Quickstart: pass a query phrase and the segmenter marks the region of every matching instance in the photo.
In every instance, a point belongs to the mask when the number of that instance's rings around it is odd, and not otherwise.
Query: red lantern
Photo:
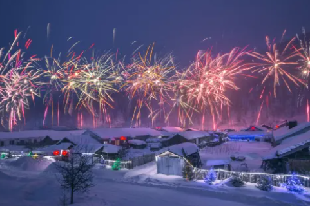
[[[62,151],[62,156],[67,156],[68,154],[69,153],[65,150]]]
[[[53,153],[54,156],[56,156],[60,155],[60,151],[59,150],[55,150]]]
[[[125,136],[121,136],[120,139],[120,140],[124,140],[125,142],[126,138]]]

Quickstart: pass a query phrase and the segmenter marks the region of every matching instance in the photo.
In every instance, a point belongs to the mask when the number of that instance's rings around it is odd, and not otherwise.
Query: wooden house
[[[286,173],[290,171],[294,171],[303,174],[309,173],[310,169],[310,131],[289,138],[282,141],[280,145],[278,145],[271,150],[270,153],[265,156],[263,160],[262,167],[265,171],[273,173]]]
[[[172,146],[158,153],[156,157],[157,169],[157,173],[162,174],[171,175],[182,176],[182,171],[184,167],[187,163],[194,167],[198,167],[202,166],[199,154],[199,150],[196,144],[195,144],[187,142],[182,144]]]
[[[103,147],[102,151],[102,155],[105,160],[115,160],[119,157],[121,156],[122,147],[120,146],[108,144],[104,144]]]
[[[189,140],[182,136],[178,134],[172,136],[171,137],[165,138],[162,139],[162,143],[161,141],[163,147],[168,147],[174,145],[180,144],[182,143],[189,142]]]

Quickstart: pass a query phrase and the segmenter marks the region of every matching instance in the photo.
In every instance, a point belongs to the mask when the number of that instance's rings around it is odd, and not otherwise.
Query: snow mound
[[[54,160],[48,160],[43,158],[35,159],[31,157],[27,156],[23,156],[25,157],[21,157],[16,160],[12,162],[8,163],[11,166],[16,167],[24,171],[42,171],[46,169],[53,161]]]

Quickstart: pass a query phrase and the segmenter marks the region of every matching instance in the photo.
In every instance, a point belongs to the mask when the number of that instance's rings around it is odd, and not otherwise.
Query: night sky
[[[34,40],[30,51],[39,55],[49,54],[51,45],[54,44],[54,52],[66,52],[72,44],[67,42],[68,37],[73,37],[75,41],[82,41],[78,50],[86,49],[94,42],[96,49],[105,50],[119,50],[121,54],[130,56],[133,51],[142,44],[146,46],[156,41],[156,52],[161,53],[173,52],[180,66],[186,66],[194,57],[198,50],[204,50],[214,46],[214,52],[225,52],[236,46],[241,47],[245,46],[263,48],[266,34],[280,39],[282,32],[286,29],[288,38],[300,33],[303,26],[310,32],[310,0],[304,0],[192,0],[108,0],[52,0],[48,1],[42,0],[0,0],[0,47],[8,47],[8,43],[12,41],[15,28],[24,31],[30,26],[27,37]],[[47,40],[47,23],[51,24],[50,40]],[[116,28],[116,40],[113,46],[113,28]],[[206,37],[212,38],[203,42]],[[137,42],[132,45],[133,40]]]

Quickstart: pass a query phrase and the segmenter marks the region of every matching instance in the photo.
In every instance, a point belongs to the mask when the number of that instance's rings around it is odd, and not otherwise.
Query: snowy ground
[[[310,200],[309,191],[302,196],[284,192],[286,191],[281,188],[276,188],[274,192],[263,192],[255,188],[253,184],[248,184],[242,188],[232,188],[225,184],[217,183],[216,185],[210,186],[202,182],[186,182],[182,178],[173,176],[168,176],[156,174],[156,164],[153,162],[137,168],[133,170],[114,171],[102,168],[98,166],[94,168],[95,185],[88,194],[76,195],[76,203],[73,205],[82,206],[159,206],[170,206],[174,205],[183,206],[217,206],[215,205],[228,206],[289,206],[310,205]],[[20,169],[16,162],[0,160],[0,205],[19,206],[55,206],[59,205],[59,199],[62,194],[58,183],[55,179],[53,167],[53,163],[47,167],[36,167],[36,170],[30,169],[31,164],[37,165],[30,160],[25,160],[24,167],[24,171]]]
[[[200,157],[204,166],[208,160],[230,160],[231,155],[238,156],[242,156],[246,157],[246,160],[242,162],[234,161],[231,162],[232,170],[237,171],[242,170],[241,164],[246,163],[249,170],[252,171],[261,171],[260,167],[262,162],[262,158],[266,153],[272,149],[271,143],[261,142],[227,142],[215,147],[207,147],[201,150],[200,151]]]

